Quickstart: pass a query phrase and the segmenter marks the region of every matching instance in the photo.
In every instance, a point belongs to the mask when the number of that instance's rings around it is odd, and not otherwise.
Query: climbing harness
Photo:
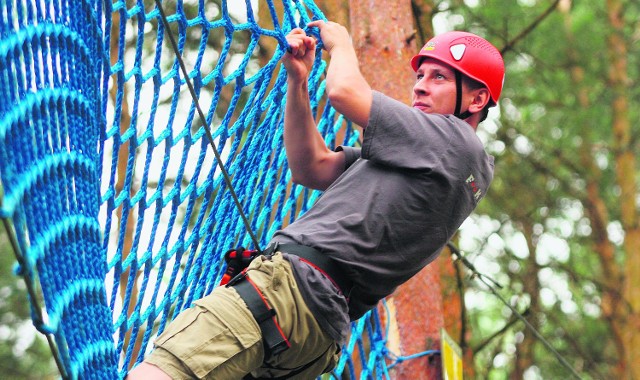
[[[240,270],[235,276],[226,282],[225,286],[234,288],[247,305],[253,317],[258,324],[262,334],[265,354],[263,364],[268,367],[280,370],[284,368],[271,367],[267,362],[270,358],[290,348],[290,343],[276,319],[276,311],[271,307],[266,299],[247,273],[247,267],[251,261],[251,257],[255,258],[260,252],[253,250],[246,250],[242,247],[230,251],[225,255],[235,267],[224,275]],[[319,271],[334,284],[339,291],[348,298],[353,285],[350,280],[334,260],[307,246],[292,244],[286,244],[272,243],[266,250],[260,253],[268,258],[277,252],[284,252],[288,254],[298,256],[301,260]],[[274,379],[286,379],[304,371],[315,363],[327,353],[325,352],[313,360],[298,368],[292,370],[286,375]],[[243,380],[251,380],[256,378],[248,374]]]
[[[248,250],[243,247],[227,251],[224,257],[227,267],[226,271],[221,280],[220,285],[227,285],[233,281],[238,281],[242,278],[242,274],[250,264],[253,259],[260,255],[266,256],[268,258],[277,252],[280,251],[297,256],[304,262],[320,272],[334,284],[346,298],[348,298],[352,287],[352,282],[335,261],[327,256],[310,247],[296,244],[285,244],[273,243],[263,251],[253,250]]]
[[[253,281],[248,277],[245,270],[226,285],[227,287],[232,286],[246,303],[252,315],[259,326],[262,333],[265,352],[265,360],[284,351],[290,347],[290,343],[282,330],[275,317],[276,312],[269,304]]]
[[[249,251],[241,247],[226,253],[225,259],[229,258],[233,268],[226,271],[225,276],[231,273],[238,273],[225,282],[224,286],[234,288],[245,302],[261,330],[265,349],[265,361],[289,348],[290,344],[287,339],[276,319],[276,311],[270,306],[260,290],[251,280],[247,273],[247,268],[253,258],[258,255],[258,251]],[[353,284],[335,261],[310,247],[294,244],[286,244],[272,243],[262,254],[268,259],[277,252],[284,252],[288,254],[298,256],[301,260],[320,272],[333,283],[342,294],[348,298]]]
[[[293,255],[297,256],[304,262],[318,270],[336,286],[344,296],[348,299],[353,285],[351,279],[346,275],[336,261],[312,248],[307,246],[295,244],[285,244],[273,243],[262,253],[268,256],[278,251],[284,252]]]

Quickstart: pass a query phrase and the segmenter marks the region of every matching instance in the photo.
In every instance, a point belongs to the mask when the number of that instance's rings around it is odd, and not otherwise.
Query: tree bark
[[[627,60],[628,50],[624,37],[624,29],[625,25],[623,3],[619,0],[607,0],[606,5],[610,29],[607,46],[609,51],[609,85],[613,93],[612,107],[613,149],[616,168],[616,181],[620,191],[621,222],[625,235],[623,245],[626,255],[623,270],[624,279],[622,285],[623,302],[620,306],[618,315],[612,321],[617,330],[621,332],[624,352],[621,356],[620,379],[640,379],[640,304],[640,254],[640,238],[639,213],[637,202],[638,187],[637,182],[636,159],[633,152],[628,98],[630,94],[628,85],[629,81]]]
[[[409,0],[394,1],[390,0],[375,1],[371,0],[350,0],[350,16],[351,34],[360,63],[361,72],[373,88],[408,104],[411,99],[411,90],[414,81],[413,72],[409,63],[411,57],[418,51],[415,42],[411,4]]]
[[[389,0],[350,0],[350,29],[362,73],[373,89],[406,103],[410,104],[413,81],[413,72],[409,64],[410,59],[417,51],[413,24],[412,5],[410,0],[393,1]],[[430,265],[401,287],[387,300],[391,314],[387,323],[397,327],[398,335],[396,342],[392,335],[388,344],[391,350],[398,349],[397,355],[405,356],[440,348],[440,330],[443,326],[443,310],[439,268],[437,265]],[[409,360],[394,368],[391,375],[399,379],[433,379],[440,378],[440,359],[434,360],[428,356]]]

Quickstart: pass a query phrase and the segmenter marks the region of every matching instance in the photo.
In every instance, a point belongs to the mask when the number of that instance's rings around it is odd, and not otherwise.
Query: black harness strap
[[[300,257],[305,262],[313,267],[334,283],[345,297],[349,297],[353,284],[351,280],[341,268],[337,262],[326,255],[319,252],[311,247],[295,244],[285,244],[273,243],[262,254],[269,256],[279,251]]]
[[[278,354],[289,348],[290,344],[276,320],[276,311],[270,307],[262,294],[251,280],[245,276],[245,281],[237,281],[230,285],[234,288],[245,302],[254,318],[258,324],[262,333],[265,351],[265,360],[270,357]]]
[[[467,110],[460,114],[461,109],[462,97],[462,75],[459,70],[455,70],[456,92],[456,105],[454,113],[454,117],[455,116],[463,120],[465,120],[473,114]]]

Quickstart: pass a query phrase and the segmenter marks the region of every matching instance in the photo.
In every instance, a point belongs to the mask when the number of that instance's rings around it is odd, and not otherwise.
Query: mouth
[[[421,110],[425,110],[430,108],[431,107],[427,104],[420,102],[415,102],[412,107]]]

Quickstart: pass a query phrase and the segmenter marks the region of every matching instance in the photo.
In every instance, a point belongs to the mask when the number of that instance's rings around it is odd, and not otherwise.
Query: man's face
[[[450,66],[430,58],[426,58],[421,63],[416,73],[416,81],[413,90],[412,106],[426,113],[451,114],[455,112],[456,98],[456,89],[455,72]]]

